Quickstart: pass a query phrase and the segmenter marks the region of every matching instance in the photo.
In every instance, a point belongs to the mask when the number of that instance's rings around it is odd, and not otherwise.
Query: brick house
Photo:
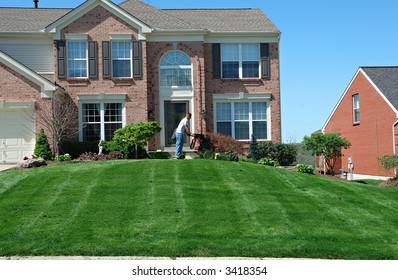
[[[149,150],[173,146],[169,139],[178,121],[188,110],[193,114],[191,122],[192,131],[217,132],[230,135],[242,141],[248,141],[253,133],[259,141],[281,142],[279,47],[280,32],[260,9],[159,9],[138,0],[127,0],[118,5],[108,0],[87,0],[74,9],[0,8],[0,162],[13,162],[32,154],[36,135],[40,128],[37,111],[41,103],[50,102],[53,95],[63,91],[71,97],[78,110],[78,141],[111,140],[114,131],[128,123],[153,120],[159,122],[163,129],[149,144]]]
[[[351,146],[348,150],[343,151],[344,155],[341,159],[340,165],[336,167],[336,171],[343,167],[347,171],[349,158],[350,156],[354,165],[353,175],[367,175],[381,177],[389,177],[394,176],[394,170],[386,171],[379,166],[378,158],[383,156],[396,154],[396,149],[398,142],[398,67],[360,67],[353,78],[323,127],[323,132],[334,132],[338,133],[343,137],[349,139]]]

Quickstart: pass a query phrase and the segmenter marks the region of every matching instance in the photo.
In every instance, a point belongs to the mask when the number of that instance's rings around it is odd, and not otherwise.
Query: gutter
[[[393,149],[394,165],[394,177],[397,177],[397,168],[395,160],[396,150],[395,132],[395,127],[398,123],[398,119],[395,123],[393,123],[392,127]]]

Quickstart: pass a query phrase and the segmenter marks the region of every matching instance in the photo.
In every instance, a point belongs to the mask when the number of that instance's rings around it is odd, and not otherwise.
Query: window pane
[[[128,60],[113,60],[113,66],[112,64],[113,70],[113,77],[131,77],[130,66],[130,61]]]
[[[239,45],[237,44],[222,44],[221,47],[221,55],[222,61],[239,61]]]
[[[113,77],[131,77],[131,42],[112,42],[112,71]]]
[[[252,105],[252,116],[253,120],[265,120],[267,119],[266,112],[266,102],[253,102]]]
[[[259,61],[259,45],[257,44],[242,44],[242,60],[245,61]]]
[[[359,107],[360,109],[359,100],[359,96],[360,95],[356,94],[354,95],[353,96],[353,112],[354,122],[360,122],[360,115],[359,113],[360,111]]]
[[[191,64],[190,58],[185,54],[179,51],[172,51],[168,53],[161,59],[160,66],[182,66],[180,65],[190,66]]]
[[[161,69],[160,72],[160,85],[163,86],[192,86],[191,77],[191,69]]]
[[[244,140],[250,139],[249,138],[249,122],[235,122],[235,139]]]
[[[101,136],[101,125],[99,124],[84,124],[83,127],[83,140],[86,141],[93,141],[100,140]]]
[[[259,62],[244,62],[246,61],[242,62],[242,77],[245,78],[258,78],[259,76]]]
[[[247,102],[243,102],[241,103],[235,103],[234,112],[235,121],[236,120],[248,120],[249,118],[249,103]]]
[[[105,118],[104,122],[122,122],[122,104],[120,103],[106,103],[105,105],[104,103],[105,111],[104,118]]]
[[[232,131],[231,122],[217,122],[217,132],[221,134],[232,136]]]
[[[267,139],[267,126],[265,121],[257,121],[253,122],[253,132],[254,136],[258,139]]]
[[[67,45],[67,50],[68,72],[68,77],[75,78],[83,77],[87,77],[87,42],[68,42]]]
[[[237,61],[235,62],[222,62],[222,78],[229,79],[235,79],[239,78],[239,62]]]
[[[222,78],[232,79],[236,79],[239,78],[239,45],[237,44],[222,44],[221,47],[222,72]]]
[[[93,123],[100,122],[100,104],[96,104],[92,103],[94,104],[83,104],[82,109],[83,107],[83,123]]]
[[[105,126],[105,141],[109,141],[112,140],[114,133],[117,129],[122,128],[122,124],[120,123],[107,123],[103,126]]]
[[[217,103],[216,106],[216,120],[218,121],[231,120],[231,103]]]

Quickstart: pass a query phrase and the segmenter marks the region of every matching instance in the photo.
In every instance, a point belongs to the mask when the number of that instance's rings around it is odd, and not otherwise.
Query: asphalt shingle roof
[[[144,23],[154,29],[161,30],[195,30],[227,32],[262,32],[281,33],[278,29],[264,14],[260,9],[160,9],[139,0],[127,0],[119,4],[119,6]],[[54,9],[42,8],[38,9],[30,8],[0,8],[0,32],[36,32],[42,30],[46,27],[71,11],[73,9]]]
[[[386,97],[398,111],[398,66],[393,66],[389,67],[360,67]]]
[[[70,9],[49,9],[19,8],[0,8],[0,32],[37,32],[43,29],[47,26],[66,14],[72,10]]]

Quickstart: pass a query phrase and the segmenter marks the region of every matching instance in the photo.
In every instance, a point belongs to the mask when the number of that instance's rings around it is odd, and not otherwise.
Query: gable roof
[[[84,2],[79,6],[74,9],[32,8],[0,8],[0,32],[39,32],[45,29],[49,32],[55,28],[61,26],[86,12],[91,8],[99,4],[111,10],[119,16],[123,17],[134,24],[154,29],[156,31],[171,31],[180,30],[185,31],[189,30],[207,32],[250,32],[269,33],[280,34],[279,30],[265,15],[260,9],[254,9],[250,8],[244,9],[159,9],[140,0],[127,0],[117,5],[108,0],[89,0]],[[147,28],[146,32],[150,32]]]
[[[79,18],[85,14],[98,6],[100,6],[109,11],[126,22],[133,26],[139,30],[139,34],[151,32],[151,28],[146,24],[142,22],[139,18],[133,16],[122,8],[109,0],[87,0],[79,6],[68,13],[54,22],[47,26],[46,25],[45,31],[51,33],[56,33],[56,38],[59,38],[61,29]]]
[[[326,121],[322,129],[324,131],[331,118],[336,110],[339,106],[351,85],[355,80],[359,73],[363,74],[369,82],[386,102],[396,114],[398,119],[398,66],[392,66],[384,67],[380,66],[378,67],[359,67],[359,68],[351,81]]]

